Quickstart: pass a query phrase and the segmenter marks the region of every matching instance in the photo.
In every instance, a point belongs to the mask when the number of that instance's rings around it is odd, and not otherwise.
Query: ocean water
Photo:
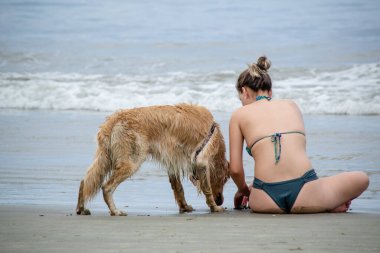
[[[275,97],[294,99],[306,114],[333,114],[380,115],[380,2],[376,0],[362,1],[358,0],[268,1],[189,1],[164,0],[160,1],[79,1],[65,0],[33,1],[1,0],[0,5],[0,108],[64,110],[88,110],[111,111],[121,108],[184,102],[202,104],[215,111],[230,112],[239,105],[234,87],[238,74],[261,55],[266,54],[272,61],[271,72]]]
[[[294,99],[304,113],[308,137],[308,153],[320,176],[328,176],[344,171],[363,170],[370,176],[371,186],[353,205],[353,211],[380,212],[380,173],[378,149],[380,140],[380,1],[374,0],[247,1],[218,1],[146,0],[142,1],[26,0],[0,0],[0,204],[65,205],[74,210],[78,185],[93,157],[96,145],[94,140],[98,127],[109,113],[117,109],[161,104],[192,103],[207,106],[222,125],[226,141],[229,115],[240,105],[234,86],[239,73],[264,53],[273,61],[270,71],[273,82],[274,97]],[[147,162],[135,177],[120,186],[115,195],[117,205],[131,213],[170,214],[177,213],[177,208],[165,173],[156,164]],[[189,202],[202,212],[208,212],[204,200],[185,179],[185,190]],[[230,180],[225,187],[225,207],[231,208],[235,187]],[[244,164],[248,181],[253,179],[253,160],[245,156]],[[107,208],[99,195],[92,203],[91,208],[106,213]]]

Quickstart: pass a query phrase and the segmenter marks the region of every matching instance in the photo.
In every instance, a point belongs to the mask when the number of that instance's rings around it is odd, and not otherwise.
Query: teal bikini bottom
[[[261,189],[269,195],[279,207],[287,213],[291,213],[290,212],[296,200],[298,195],[305,183],[318,179],[318,177],[313,168],[312,170],[307,171],[304,175],[298,178],[280,182],[266,183],[256,178],[254,178],[253,184],[253,188]]]

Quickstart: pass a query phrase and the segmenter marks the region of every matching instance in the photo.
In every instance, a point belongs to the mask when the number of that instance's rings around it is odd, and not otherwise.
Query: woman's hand
[[[246,188],[245,187],[244,191],[237,191],[234,197],[234,208],[237,209],[243,209],[247,207],[250,193],[251,187],[248,188],[247,185]]]

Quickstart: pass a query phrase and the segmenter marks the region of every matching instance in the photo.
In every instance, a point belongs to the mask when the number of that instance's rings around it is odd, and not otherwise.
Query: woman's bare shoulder
[[[293,100],[289,99],[276,99],[272,101],[276,101],[282,103],[292,104],[296,105],[296,104]]]
[[[238,108],[232,112],[230,119],[230,122],[236,121],[240,119],[238,118],[241,118],[242,111],[242,107],[241,107],[239,108]]]
[[[299,108],[295,101],[294,101],[290,99],[279,99],[275,100],[279,103],[281,103],[282,106],[286,106],[284,105],[291,107],[295,108],[295,109],[299,110]]]
[[[242,106],[236,109],[232,112],[231,117],[236,117],[234,118],[238,117],[241,117],[242,114],[244,114],[247,108],[246,107],[248,106]]]
[[[230,120],[230,124],[235,124],[240,125],[244,122],[247,117],[247,113],[249,113],[247,106],[241,106],[243,107],[239,107],[239,108],[232,112]]]

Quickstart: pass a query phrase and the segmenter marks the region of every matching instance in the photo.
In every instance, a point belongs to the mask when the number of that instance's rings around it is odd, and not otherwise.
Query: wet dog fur
[[[102,187],[104,199],[109,208],[111,215],[121,216],[127,215],[124,211],[117,209],[113,200],[113,193],[119,184],[134,174],[145,160],[151,158],[166,169],[180,213],[193,211],[192,207],[186,202],[181,181],[182,177],[188,177],[198,189],[205,196],[207,204],[212,212],[219,212],[224,210],[220,205],[223,203],[223,187],[229,177],[228,163],[225,157],[225,143],[218,124],[214,120],[212,114],[204,107],[194,105],[181,104],[173,106],[153,106],[122,110],[110,115],[100,129],[97,136],[98,145],[94,161],[88,169],[86,174],[80,185],[76,212],[80,215],[90,214],[89,210],[85,208],[85,204],[94,197]]]

